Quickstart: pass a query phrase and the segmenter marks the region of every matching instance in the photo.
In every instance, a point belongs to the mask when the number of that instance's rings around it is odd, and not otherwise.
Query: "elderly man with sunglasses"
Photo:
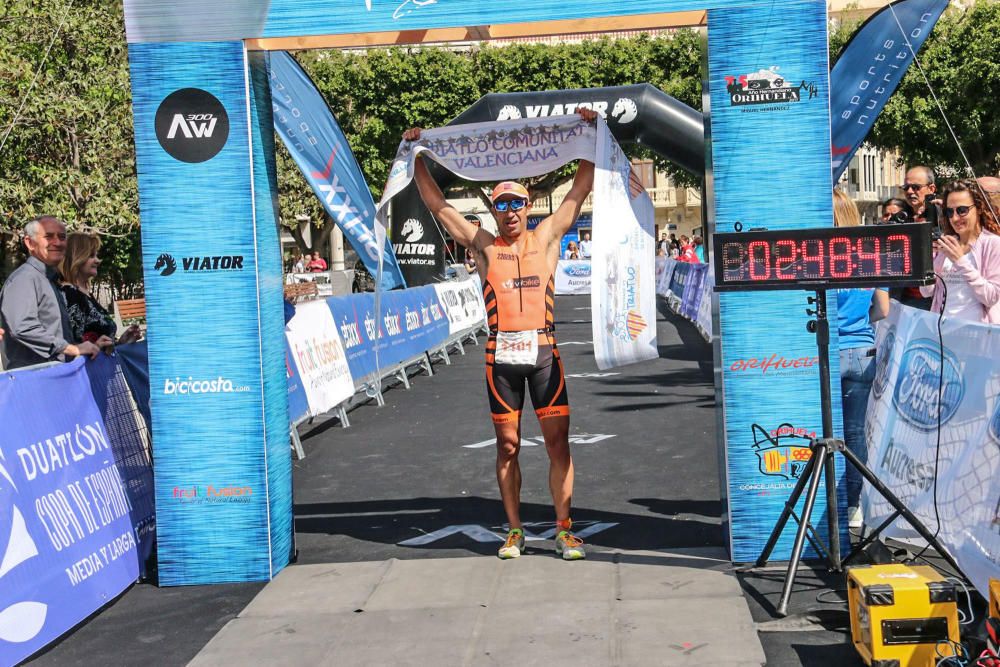
[[[931,168],[921,165],[911,167],[907,171],[903,183],[900,187],[913,212],[913,221],[920,222],[931,220],[936,220],[936,216],[928,216],[927,205],[927,196],[932,195],[936,197],[937,191],[934,172]],[[891,291],[892,296],[905,305],[925,310],[930,308],[931,300],[921,296],[919,288],[913,287],[906,287]]]
[[[557,526],[556,551],[565,561],[586,558],[583,542],[571,533],[570,511],[574,474],[569,444],[569,407],[563,368],[554,336],[554,274],[559,257],[561,237],[571,228],[594,184],[594,163],[581,159],[571,188],[556,211],[541,221],[533,231],[526,228],[531,204],[528,190],[519,183],[508,181],[498,183],[491,193],[492,214],[498,226],[497,236],[468,222],[445,198],[421,158],[417,158],[414,177],[424,204],[458,242],[473,253],[483,286],[490,333],[486,348],[487,389],[497,442],[496,476],[510,531],[497,555],[503,560],[520,556],[526,543],[519,511],[521,479],[518,457],[520,446],[520,421],[526,386],[542,431],[549,460],[549,485],[554,505]],[[596,112],[583,108],[577,112],[587,122],[596,121]],[[404,140],[414,141],[420,138],[419,127],[404,132]]]

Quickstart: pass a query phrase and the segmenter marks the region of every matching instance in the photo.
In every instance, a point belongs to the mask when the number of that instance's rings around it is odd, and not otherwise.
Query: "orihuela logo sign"
[[[804,81],[796,85],[789,84],[780,72],[780,66],[772,66],[767,69],[761,69],[757,71],[737,76],[725,76],[728,91],[732,106],[767,105],[786,105],[800,102],[804,93],[810,98],[817,97],[818,91],[814,84]]]

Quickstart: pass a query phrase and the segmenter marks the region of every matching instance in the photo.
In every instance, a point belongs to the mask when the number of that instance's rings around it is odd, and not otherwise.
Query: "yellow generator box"
[[[960,638],[955,586],[929,566],[912,566],[899,564],[852,567],[848,571],[848,599],[853,643],[865,663],[873,667],[934,667],[940,657],[936,651],[938,642],[946,639],[957,643]],[[941,644],[940,656],[952,655],[950,645]]]
[[[989,617],[1000,619],[1000,580],[991,578],[989,580]]]

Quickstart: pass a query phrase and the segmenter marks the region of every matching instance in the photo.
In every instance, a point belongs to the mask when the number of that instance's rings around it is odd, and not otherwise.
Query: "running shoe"
[[[511,529],[503,546],[498,550],[498,557],[501,559],[510,559],[519,557],[524,549],[525,540],[522,529]]]
[[[560,555],[565,560],[577,560],[586,558],[586,553],[583,545],[583,541],[566,530],[562,530],[557,534],[556,541],[556,553]]]

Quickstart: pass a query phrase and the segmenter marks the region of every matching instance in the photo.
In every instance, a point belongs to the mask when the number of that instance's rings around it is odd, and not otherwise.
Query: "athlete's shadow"
[[[299,540],[300,558],[307,563],[392,557],[403,558],[419,557],[414,551],[427,551],[430,556],[495,554],[504,531],[502,505],[498,499],[465,496],[445,498],[423,498],[303,504],[295,505],[295,527]],[[645,500],[629,501],[647,507],[660,515],[623,513],[586,508],[574,508],[574,532],[580,533],[587,543],[600,547],[628,550],[648,550],[723,546],[723,539],[718,513],[711,515],[711,502],[691,505],[691,501]],[[528,532],[543,540],[529,540],[527,552],[552,550],[554,530],[551,504],[521,503],[521,513]]]

